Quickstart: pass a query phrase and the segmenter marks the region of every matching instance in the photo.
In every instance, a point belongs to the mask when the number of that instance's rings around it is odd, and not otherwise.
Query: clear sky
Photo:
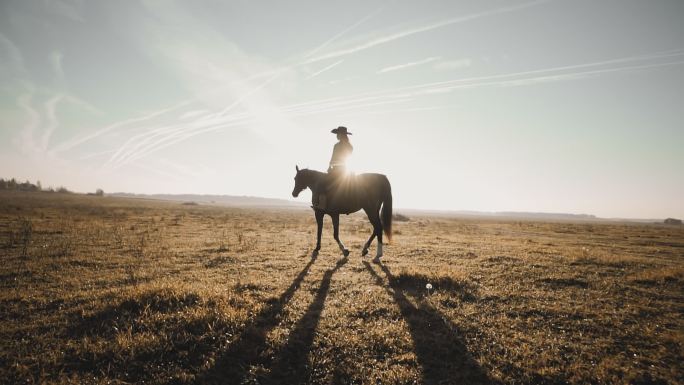
[[[325,170],[336,138],[329,130],[343,124],[353,133],[353,169],[387,174],[393,185],[395,207],[468,210],[588,213],[606,217],[684,218],[684,2],[680,0],[418,1],[133,1],[3,0],[0,4],[0,175],[83,191],[154,193],[198,193],[261,196],[290,199],[296,166]]]

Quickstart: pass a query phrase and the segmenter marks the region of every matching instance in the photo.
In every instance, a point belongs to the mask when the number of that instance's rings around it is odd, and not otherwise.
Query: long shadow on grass
[[[294,280],[288,288],[279,298],[268,303],[260,313],[253,318],[245,327],[242,333],[231,343],[226,351],[222,353],[213,366],[206,372],[198,376],[197,383],[223,383],[227,384],[240,383],[247,373],[251,364],[259,363],[260,354],[266,345],[266,339],[268,332],[278,325],[284,306],[290,301],[317,258],[313,257]]]
[[[258,382],[264,384],[293,384],[308,383],[311,374],[306,365],[319,321],[330,287],[331,279],[334,273],[347,263],[348,259],[346,257],[337,262],[335,267],[326,271],[323,277],[314,299],[305,313],[294,327],[288,338],[287,344],[282,348],[267,378]]]
[[[377,284],[385,288],[397,304],[402,315],[408,323],[418,361],[422,368],[422,384],[486,384],[495,383],[471,356],[459,334],[458,328],[438,311],[428,304],[418,299],[415,306],[406,296],[406,291],[402,286],[399,281],[383,263],[378,265],[386,277],[389,285],[388,287],[382,278],[369,263],[364,261],[364,266],[375,279]]]

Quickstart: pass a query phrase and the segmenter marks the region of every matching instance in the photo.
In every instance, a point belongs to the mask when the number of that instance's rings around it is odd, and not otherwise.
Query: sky
[[[395,1],[157,1],[5,0],[0,3],[0,177],[34,181],[84,192],[183,193],[243,195],[291,199],[295,166],[326,170],[336,138],[329,130],[341,125],[349,128],[354,151],[349,164],[354,171],[386,173],[392,184],[395,207],[453,210],[583,213],[606,217],[639,218],[684,217],[684,4],[681,0]]]

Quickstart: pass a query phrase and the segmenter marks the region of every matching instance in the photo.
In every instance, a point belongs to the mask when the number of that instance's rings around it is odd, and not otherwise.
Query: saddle
[[[325,194],[326,198],[326,206],[327,210],[345,213],[350,210],[350,207],[357,205],[358,197],[357,189],[358,189],[357,177],[355,173],[329,173],[319,186],[319,194]],[[316,207],[318,202],[312,202]],[[315,200],[317,197],[311,197]]]
[[[356,184],[356,177],[355,173],[351,172],[349,173],[329,173],[326,179],[324,188],[326,193],[334,193],[342,189],[352,189]]]
[[[349,173],[337,174],[333,173],[328,175],[324,184],[324,189],[325,193],[330,194],[334,196],[340,195],[340,197],[347,195],[356,191],[358,183],[356,173]]]

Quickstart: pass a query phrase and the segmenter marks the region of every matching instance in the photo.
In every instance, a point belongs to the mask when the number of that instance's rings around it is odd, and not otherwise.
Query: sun
[[[349,159],[347,159],[345,167],[344,175],[349,175],[356,174],[356,172],[357,168],[352,155]]]

